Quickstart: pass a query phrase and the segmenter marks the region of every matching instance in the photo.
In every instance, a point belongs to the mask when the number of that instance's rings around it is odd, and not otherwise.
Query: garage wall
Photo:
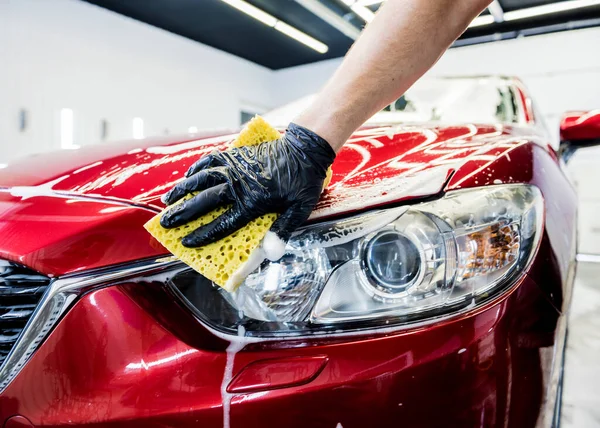
[[[271,107],[271,71],[242,59],[77,0],[0,0],[0,164],[25,153],[49,150],[60,147],[60,109],[67,108],[73,109],[74,143],[82,145],[99,142],[101,133],[100,119],[108,120],[108,140],[132,138],[132,122],[135,117],[143,118],[145,135],[187,132],[188,127],[195,126],[201,129],[239,126],[241,108],[266,109]],[[28,111],[30,127],[24,132],[18,131],[19,111],[22,107]]]
[[[600,108],[600,56],[598,52],[600,44],[600,28],[588,29],[550,34],[451,49],[445,54],[430,72],[431,75],[471,75],[491,73],[520,76],[535,98],[550,128],[555,131],[560,115],[568,109],[587,109]],[[277,71],[275,82],[279,99],[284,103],[319,89],[340,63],[339,59]]]

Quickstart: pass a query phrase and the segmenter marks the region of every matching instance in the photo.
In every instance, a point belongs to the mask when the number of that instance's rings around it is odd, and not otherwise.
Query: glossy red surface
[[[531,135],[531,129],[497,125],[463,125],[442,127],[424,124],[419,126],[387,126],[360,130],[351,138],[338,155],[333,165],[333,178],[313,214],[313,218],[347,213],[357,210],[418,197],[430,196],[442,192],[448,177],[467,163],[487,162],[523,142],[524,138]],[[234,135],[221,136],[194,141],[170,141],[159,144],[144,140],[127,144],[120,152],[111,147],[106,152],[99,152],[95,146],[74,151],[72,162],[68,163],[62,157],[56,161],[38,157],[11,164],[0,172],[0,186],[18,186],[17,191],[31,193],[57,193],[89,197],[101,197],[135,204],[153,209],[164,208],[159,198],[179,180],[194,161],[213,150],[224,148]]]
[[[240,371],[227,387],[227,391],[231,393],[246,393],[271,390],[286,387],[291,387],[306,384],[315,379],[323,369],[327,362],[327,356],[317,356],[303,357],[281,358],[256,361],[248,365]]]
[[[545,199],[545,226],[540,248],[527,274],[520,277],[509,292],[456,317],[409,328],[377,329],[354,336],[326,336],[248,343],[234,355],[231,344],[204,326],[160,284],[128,282],[92,291],[76,301],[8,387],[0,395],[0,425],[15,414],[25,416],[36,426],[119,426],[162,427],[186,426],[221,427],[224,423],[224,397],[231,399],[231,427],[371,427],[394,426],[427,427],[501,427],[526,428],[542,424],[553,409],[556,368],[552,356],[560,353],[572,283],[575,243],[575,194],[561,170],[556,155],[535,125],[535,115],[523,89],[525,126],[476,125],[436,126],[393,126],[360,130],[336,158],[333,181],[318,206],[317,217],[341,214],[458,189],[508,183],[529,183],[540,187]],[[140,141],[77,151],[69,161],[62,155],[14,164],[0,172],[0,232],[0,258],[18,261],[47,274],[57,275],[165,253],[140,226],[161,207],[158,197],[175,182],[198,156],[220,146],[230,137],[211,137],[198,141]],[[232,382],[223,382],[230,347]]]
[[[28,420],[22,416],[13,416],[8,419],[5,423],[3,428],[34,428],[34,427],[29,420]]]
[[[574,142],[578,141],[593,140],[600,140],[600,110],[594,110],[592,111],[575,111],[566,113],[561,120],[560,131],[561,140]]]
[[[15,196],[8,191],[0,191],[0,258],[17,262],[51,276],[135,260],[164,253],[164,249],[155,242],[140,225],[153,216],[153,211],[107,201],[49,196],[43,193],[39,195]]]
[[[395,420],[411,426],[481,426],[505,426],[505,415],[511,415],[507,426],[526,427],[537,418],[544,390],[539,351],[550,344],[558,313],[531,280],[525,278],[511,295],[468,316],[431,326],[328,343],[323,339],[285,343],[265,343],[250,345],[235,355],[234,375],[253,363],[269,358],[279,365],[285,358],[327,356],[329,362],[311,383],[300,386],[234,395],[231,412],[231,426],[335,427],[339,422],[345,427],[383,426]],[[142,309],[118,286],[95,291],[81,299],[56,328],[16,379],[0,397],[0,414],[24,413],[35,425],[47,426],[101,423],[107,426],[186,426],[197,422],[209,427],[222,426],[221,386],[227,354],[192,347],[179,339],[157,321],[153,314]],[[297,370],[297,363],[291,362],[288,370]],[[531,305],[538,305],[538,310],[530,311]],[[191,329],[199,329],[198,325],[187,325]]]

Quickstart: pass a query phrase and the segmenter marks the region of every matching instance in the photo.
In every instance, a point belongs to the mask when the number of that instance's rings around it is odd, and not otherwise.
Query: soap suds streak
[[[286,242],[285,242],[275,233],[271,231],[267,231],[267,232],[261,243],[261,248],[264,252],[264,257],[271,261],[276,261],[280,259],[285,253]]]
[[[324,194],[309,218],[315,219],[335,214],[339,212],[359,210],[373,204],[381,205],[400,200],[408,196],[412,197],[427,196],[439,192],[451,171],[449,167],[442,166],[423,171],[419,176],[404,177],[382,178],[377,184],[369,183],[353,186],[344,187],[337,190],[330,190]]]
[[[489,130],[485,128],[481,129],[474,125],[465,125],[464,130],[458,135],[446,139],[442,130],[434,129],[411,128],[407,126],[392,128],[367,129],[349,141],[348,147],[353,154],[351,164],[347,167],[351,172],[340,177],[336,172],[335,164],[333,182],[322,196],[310,218],[312,220],[349,211],[362,209],[367,205],[381,205],[401,200],[407,197],[429,196],[440,191],[449,173],[469,161],[488,162],[481,168],[486,168],[504,154],[497,152],[502,149],[508,157],[508,152],[526,142],[533,141],[529,134],[526,139],[504,132],[504,127],[497,125]],[[404,139],[397,134],[414,134],[414,147],[391,158],[379,154],[379,148],[372,143],[386,136],[382,134],[387,130],[395,138],[386,145],[386,151]],[[426,174],[434,174],[433,170],[438,170],[439,176],[433,177]],[[439,172],[444,167],[445,172]]]
[[[238,337],[229,337],[230,343],[226,351],[226,363],[221,388],[221,392],[223,412],[223,428],[230,428],[230,413],[231,401],[233,394],[227,392],[227,388],[233,377],[233,369],[235,357],[236,354],[243,349],[246,343],[243,339],[245,335],[245,330],[243,326],[238,326]],[[243,338],[240,340],[237,338]]]
[[[104,163],[101,161],[99,161],[83,167],[82,167],[74,171],[73,170],[73,174],[77,174],[84,171],[100,165]]]

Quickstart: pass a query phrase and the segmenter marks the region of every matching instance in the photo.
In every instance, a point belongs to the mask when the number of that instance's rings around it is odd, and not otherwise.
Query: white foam
[[[223,412],[223,428],[230,428],[230,410],[232,394],[227,391],[227,387],[231,381],[233,376],[233,367],[236,353],[243,349],[246,343],[244,340],[239,340],[232,336],[230,344],[227,348],[226,353],[227,353],[226,362],[221,388],[221,392]],[[238,326],[238,338],[243,338],[245,335],[245,330],[243,326]]]
[[[229,292],[233,292],[237,287],[237,285],[244,281],[248,275],[256,270],[265,259],[266,255],[264,250],[262,244],[261,244],[250,254],[246,262],[243,263],[231,276],[227,281],[223,288]]]
[[[34,197],[45,196],[60,197],[68,199],[75,197],[74,195],[65,195],[57,193],[53,190],[53,186],[58,183],[69,177],[71,175],[65,175],[56,179],[40,185],[36,186],[15,186],[10,188],[9,192],[12,196],[19,197],[24,200]]]
[[[261,245],[266,258],[272,261],[276,261],[280,259],[285,253],[286,242],[285,242],[275,233],[269,230],[264,237]]]
[[[83,167],[82,167],[74,171],[73,170],[73,174],[77,174],[84,171],[100,165],[104,162],[101,161],[99,161]]]

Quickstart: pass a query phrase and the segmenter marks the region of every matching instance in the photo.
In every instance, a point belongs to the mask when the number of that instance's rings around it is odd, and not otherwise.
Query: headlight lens
[[[419,250],[410,238],[392,229],[378,232],[366,242],[363,258],[364,268],[369,279],[380,291],[394,294],[403,292],[417,279],[421,269],[421,258]]]
[[[228,293],[191,271],[176,275],[170,282],[197,311],[198,315],[214,327],[234,332],[238,325],[244,325],[248,334],[260,335],[289,334],[320,330],[348,330],[420,320],[459,310],[473,304],[477,304],[506,288],[525,267],[536,249],[542,230],[543,202],[538,188],[525,185],[508,185],[452,192],[437,201],[373,212],[347,219],[310,226],[298,232],[288,244],[285,255],[278,262],[264,262],[235,293]]]

